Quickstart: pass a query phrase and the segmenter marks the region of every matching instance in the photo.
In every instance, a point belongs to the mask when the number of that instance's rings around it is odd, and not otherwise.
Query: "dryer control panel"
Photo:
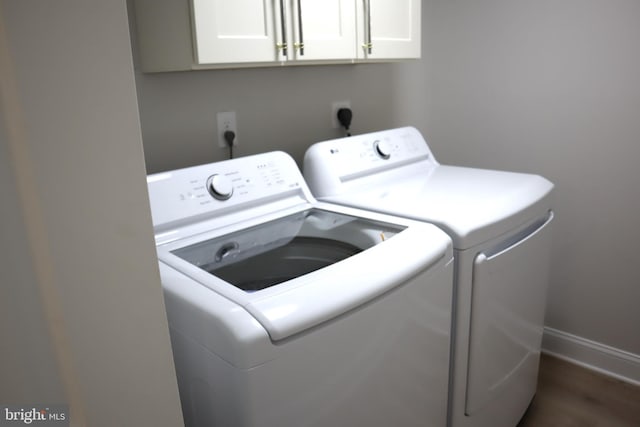
[[[281,152],[274,152],[265,154],[240,158],[150,175],[147,178],[154,227],[167,225],[178,221],[183,222],[214,214],[226,214],[239,209],[245,209],[281,199],[291,199],[291,204],[298,204],[311,198],[310,193],[295,162],[288,154]]]
[[[422,172],[427,172],[438,165],[426,142],[418,130],[412,127],[394,129],[359,135],[316,143],[307,150],[304,160],[304,176],[314,192],[318,189],[325,189],[332,185],[336,191],[341,184],[357,179],[380,174],[381,172],[395,170],[402,174],[403,169],[408,175],[415,172],[408,167],[420,163]],[[319,182],[323,184],[314,185]],[[331,173],[327,174],[328,169]]]

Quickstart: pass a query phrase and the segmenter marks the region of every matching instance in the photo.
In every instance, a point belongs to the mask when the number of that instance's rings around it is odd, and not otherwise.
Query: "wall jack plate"
[[[221,112],[217,113],[217,127],[218,143],[220,148],[227,148],[228,145],[224,137],[224,133],[229,130],[235,132],[235,137],[234,141],[233,146],[238,146],[238,134],[236,120],[236,114],[233,110],[229,112]]]

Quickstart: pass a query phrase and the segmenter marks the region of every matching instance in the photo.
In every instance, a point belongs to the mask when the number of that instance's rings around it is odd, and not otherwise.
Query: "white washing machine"
[[[449,424],[455,427],[515,427],[535,394],[546,301],[552,219],[551,198],[553,183],[535,175],[439,165],[422,136],[415,128],[407,127],[318,143],[309,148],[304,158],[304,175],[314,195],[320,200],[402,216],[435,224],[447,232],[454,241],[455,273],[452,366]]]
[[[315,201],[290,155],[274,152],[151,175],[148,184],[161,276],[184,417],[187,426],[279,426],[444,426],[446,421],[453,273],[453,250],[450,238],[437,227],[416,221]]]

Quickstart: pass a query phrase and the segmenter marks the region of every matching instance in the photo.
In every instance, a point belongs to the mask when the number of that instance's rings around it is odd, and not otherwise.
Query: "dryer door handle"
[[[549,211],[547,215],[519,232],[511,236],[500,243],[482,252],[482,253],[488,260],[498,256],[503,253],[506,252],[523,243],[551,223],[554,218],[554,214],[553,211]]]

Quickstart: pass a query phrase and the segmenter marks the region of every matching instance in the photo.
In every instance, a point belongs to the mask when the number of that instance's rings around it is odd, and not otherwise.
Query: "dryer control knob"
[[[387,141],[381,140],[376,140],[373,144],[375,150],[377,155],[384,159],[389,159],[391,155],[391,147]]]
[[[233,194],[233,186],[230,180],[224,176],[216,174],[208,178],[206,187],[209,192],[215,199],[222,200],[226,200],[230,198]]]

